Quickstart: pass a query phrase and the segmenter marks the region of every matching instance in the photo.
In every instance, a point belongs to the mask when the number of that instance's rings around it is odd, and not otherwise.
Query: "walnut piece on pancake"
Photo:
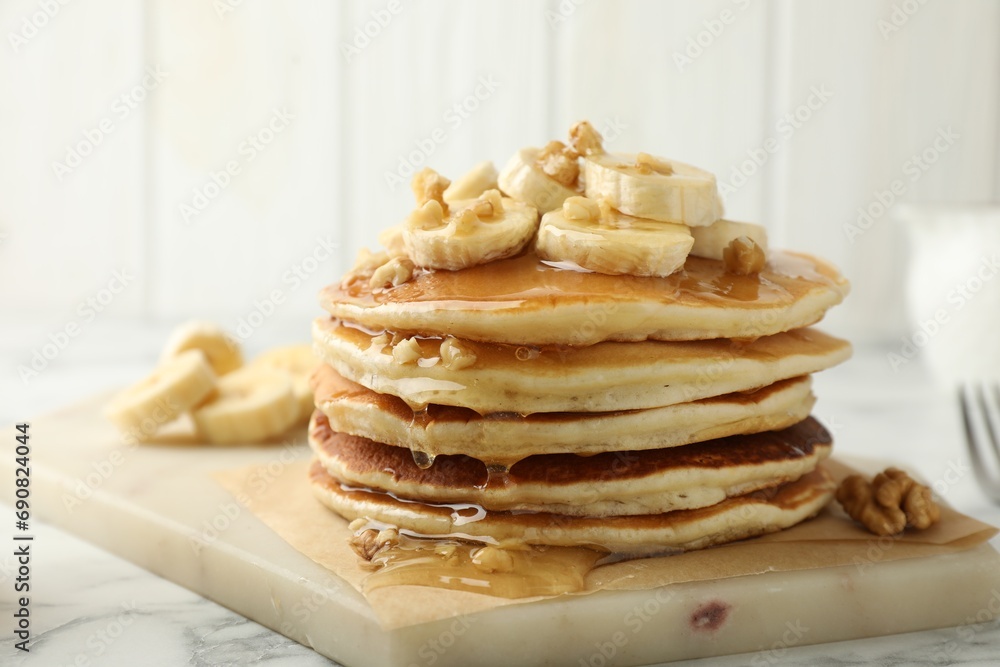
[[[576,122],[570,129],[569,134],[570,142],[575,151],[581,155],[588,155],[604,153],[603,144],[603,138],[600,134],[587,120]]]
[[[740,275],[756,275],[764,268],[766,261],[766,256],[762,248],[752,239],[746,236],[740,236],[730,242],[723,252],[724,263],[727,271]]]
[[[579,164],[579,153],[572,148],[567,146],[561,141],[555,140],[550,142],[539,152],[536,162],[537,166],[546,174],[554,180],[563,185],[571,188],[575,187],[578,181],[580,171]]]
[[[452,337],[448,337],[440,344],[440,356],[443,364],[448,370],[457,371],[470,367],[476,362],[477,358],[474,352],[465,347],[456,339]]]
[[[940,517],[940,509],[933,499],[929,488],[918,483],[905,472],[896,468],[888,468],[869,483],[861,475],[852,475],[844,479],[836,493],[836,498],[850,517],[861,523],[871,532],[880,536],[896,535],[902,532],[907,526],[918,529],[926,529],[938,521]]]
[[[422,358],[422,351],[416,338],[405,338],[394,345],[392,353],[394,359],[397,363],[404,364],[415,363],[418,359]]]
[[[394,287],[409,281],[412,278],[415,267],[412,261],[405,257],[394,257],[384,264],[375,269],[369,282],[371,289]]]
[[[374,352],[378,354],[385,354],[385,349],[390,343],[390,337],[387,333],[383,333],[378,336],[372,338],[368,350],[370,352]]]

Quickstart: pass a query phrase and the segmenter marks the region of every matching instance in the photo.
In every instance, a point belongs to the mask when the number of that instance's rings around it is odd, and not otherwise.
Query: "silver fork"
[[[982,490],[994,501],[1000,503],[1000,385],[994,384],[988,389],[983,385],[964,385],[959,388],[959,398],[966,438],[975,476]],[[984,456],[984,450],[992,450],[991,456],[988,451]],[[987,457],[992,460],[992,464],[987,463]]]

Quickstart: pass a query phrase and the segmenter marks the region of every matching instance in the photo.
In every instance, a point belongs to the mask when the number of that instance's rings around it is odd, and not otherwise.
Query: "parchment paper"
[[[595,568],[588,577],[585,594],[601,590],[650,589],[668,584],[855,564],[860,573],[871,564],[909,558],[926,557],[969,549],[990,539],[998,529],[943,506],[940,522],[925,531],[909,531],[898,537],[882,538],[872,535],[846,517],[834,501],[819,516],[798,526],[773,534],[718,547],[669,556],[633,560]],[[505,599],[471,593],[419,586],[393,586],[364,592],[361,584],[367,573],[348,544],[350,533],[347,522],[315,499],[307,479],[307,460],[289,465],[264,488],[258,483],[265,471],[256,466],[218,473],[214,477],[254,514],[292,546],[317,563],[338,575],[365,596],[386,630],[537,600],[541,598]],[[824,464],[838,481],[856,470],[832,459]]]

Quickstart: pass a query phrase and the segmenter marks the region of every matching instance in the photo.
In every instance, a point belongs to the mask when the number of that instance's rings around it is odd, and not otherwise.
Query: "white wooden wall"
[[[110,316],[169,322],[194,316],[213,318],[231,327],[277,291],[282,301],[260,329],[305,335],[318,287],[341,274],[360,245],[372,245],[378,229],[396,222],[412,205],[407,186],[391,188],[384,177],[423,142],[433,142],[429,164],[452,176],[484,158],[501,164],[516,148],[563,136],[570,122],[583,117],[612,130],[611,146],[663,154],[713,169],[725,183],[751,153],[767,145],[776,150],[726,201],[730,217],[764,222],[777,244],[820,253],[838,263],[856,283],[850,302],[833,313],[830,326],[858,338],[888,337],[904,326],[898,293],[906,247],[888,212],[852,243],[843,229],[895,179],[906,179],[905,202],[980,202],[1000,199],[1000,6],[994,0],[910,0],[661,2],[656,0],[267,2],[263,0],[93,0],[68,3],[48,18],[37,0],[5,0],[0,7],[0,312],[35,320],[41,330],[58,327],[123,268],[137,277],[106,309]],[[106,118],[112,129],[70,174],[57,175],[52,166]],[[960,135],[914,183],[906,175],[908,157],[929,148],[944,127]],[[126,115],[116,99],[141,83],[148,67],[167,73]],[[818,90],[832,92],[795,130],[779,123]],[[375,16],[388,23],[355,52],[344,50]],[[206,186],[215,197],[195,216],[181,213]],[[210,183],[229,163],[240,170],[216,193]],[[675,56],[700,39],[706,46],[681,68]],[[891,32],[894,5],[917,10]],[[257,150],[245,141],[260,132],[271,141]],[[466,100],[475,109],[460,117],[451,109]]]

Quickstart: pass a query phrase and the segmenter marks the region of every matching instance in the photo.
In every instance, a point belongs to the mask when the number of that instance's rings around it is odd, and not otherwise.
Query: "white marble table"
[[[35,530],[33,569],[32,643],[30,655],[14,650],[10,633],[11,555],[0,555],[0,626],[0,664],[54,667],[65,665],[327,665],[333,663],[286,638],[60,530],[42,525]],[[1000,526],[1000,506],[991,505],[976,487],[964,450],[956,401],[952,393],[933,384],[922,367],[913,362],[893,374],[881,349],[860,349],[852,362],[817,377],[816,388],[820,401],[816,412],[834,433],[840,452],[887,458],[910,466],[936,485],[946,499],[962,511]],[[24,385],[14,370],[45,337],[44,329],[4,325],[1,347],[4,372],[0,378],[0,422],[6,424],[35,416],[137,377],[152,363],[165,336],[163,327],[130,323],[104,323],[59,356],[39,377]],[[998,664],[1000,660],[1000,622],[994,620],[968,633],[953,628],[880,638],[789,649],[779,652],[712,659],[712,665],[844,665],[867,664],[890,665]]]

